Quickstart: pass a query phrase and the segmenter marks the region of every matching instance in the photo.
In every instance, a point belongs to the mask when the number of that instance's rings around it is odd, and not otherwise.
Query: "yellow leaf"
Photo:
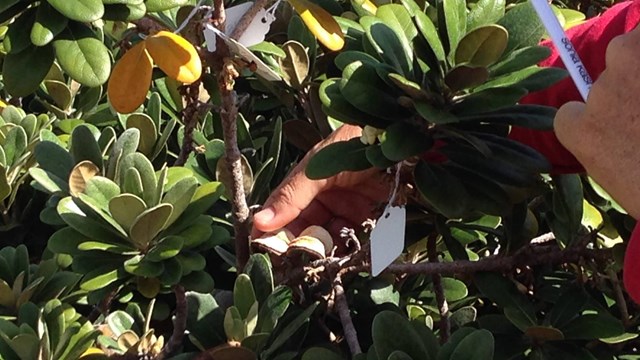
[[[341,50],[344,45],[344,36],[339,25],[333,17],[329,13],[319,6],[307,0],[289,0],[289,2],[294,8],[313,35],[326,47],[333,51]]]
[[[4,109],[7,105],[1,98],[0,101],[0,110]]]
[[[126,52],[117,63],[111,74],[108,84],[107,90],[109,99],[114,109],[121,113],[130,113],[137,109],[144,101],[151,84],[153,65],[152,60],[147,51],[144,42],[140,42]]]
[[[156,34],[148,37],[145,41],[149,53],[158,67],[170,77],[185,84],[189,84],[194,82],[200,78],[202,71],[202,65],[196,49],[192,44],[182,37],[176,34],[166,31],[161,31]]]

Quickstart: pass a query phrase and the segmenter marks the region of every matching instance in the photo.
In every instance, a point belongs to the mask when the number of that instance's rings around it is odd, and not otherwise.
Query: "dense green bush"
[[[547,87],[565,77],[564,70],[536,66],[551,52],[537,44],[545,33],[529,2],[496,0],[290,1],[278,5],[266,40],[250,46],[253,56],[219,37],[215,53],[208,52],[202,30],[212,0],[8,0],[0,3],[1,61],[0,124],[0,359],[348,359],[637,359],[638,313],[619,282],[625,241],[635,223],[594,181],[579,175],[550,176],[548,161],[534,150],[506,138],[511,125],[552,130],[555,108],[517,104],[524,95]],[[369,227],[352,232],[361,244],[337,255],[312,247],[326,238],[306,236],[292,252],[285,232],[250,247],[248,210],[263,202],[308,150],[343,123],[364,127],[364,137],[330,145],[313,156],[306,171],[310,178],[325,178],[346,170],[389,169],[389,183],[399,171],[398,200],[408,212],[403,253],[388,270],[375,278],[369,274]],[[567,28],[605,10],[610,2],[556,2],[557,16]],[[184,21],[181,37],[156,32],[176,30]],[[191,76],[198,80],[188,85],[177,81]],[[128,114],[116,112],[123,107],[136,109]]]

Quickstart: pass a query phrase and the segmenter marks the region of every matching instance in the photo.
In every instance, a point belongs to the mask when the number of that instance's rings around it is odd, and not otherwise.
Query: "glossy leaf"
[[[89,27],[83,24],[76,23],[74,26],[70,26],[58,36],[53,42],[57,60],[62,69],[73,79],[82,84],[91,87],[95,87],[103,84],[108,80],[111,69],[111,61],[108,49],[97,37]],[[66,0],[59,1],[68,3]]]
[[[48,45],[42,47],[30,46],[20,53],[10,54],[6,55],[3,61],[2,73],[3,75],[3,82],[8,93],[16,97],[23,97],[33,93],[44,79],[54,60],[54,51],[52,46]]]
[[[358,171],[367,169],[372,166],[367,159],[365,151],[366,147],[358,138],[347,141],[343,141],[334,143],[327,146],[322,149],[312,157],[306,169],[306,175],[312,179],[321,179],[329,177],[344,171]],[[339,157],[341,161],[336,161]]]
[[[30,39],[33,44],[37,46],[43,46],[49,43],[67,26],[68,18],[63,15],[46,2],[43,2],[38,6],[36,14],[35,23],[34,23],[30,33]]]

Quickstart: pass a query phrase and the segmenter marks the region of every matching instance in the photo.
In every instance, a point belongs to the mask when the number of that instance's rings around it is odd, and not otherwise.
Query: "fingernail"
[[[273,208],[269,207],[262,210],[254,215],[254,221],[256,221],[264,224],[270,222],[275,216],[275,212]]]

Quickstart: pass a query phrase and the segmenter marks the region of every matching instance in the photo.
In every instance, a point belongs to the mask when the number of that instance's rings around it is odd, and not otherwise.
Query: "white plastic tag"
[[[228,36],[210,24],[205,24],[204,35],[208,51],[213,52],[215,51],[216,47],[217,36],[221,37],[227,44],[231,53],[235,54],[242,58],[249,63],[254,63],[256,67],[255,73],[269,81],[278,81],[282,79],[275,71],[270,68],[261,60],[242,44]]]
[[[251,21],[247,28],[237,41],[246,47],[252,46],[264,41],[266,34],[270,31],[270,26],[276,19],[274,14],[263,8],[262,7]],[[253,2],[248,2],[226,9],[226,19],[225,34],[230,35],[238,24],[243,15],[246,13],[253,4]]]
[[[373,276],[377,276],[393,262],[402,252],[404,248],[406,217],[406,210],[404,206],[395,206],[387,205],[381,217],[378,219],[370,237],[371,251],[371,268]]]

